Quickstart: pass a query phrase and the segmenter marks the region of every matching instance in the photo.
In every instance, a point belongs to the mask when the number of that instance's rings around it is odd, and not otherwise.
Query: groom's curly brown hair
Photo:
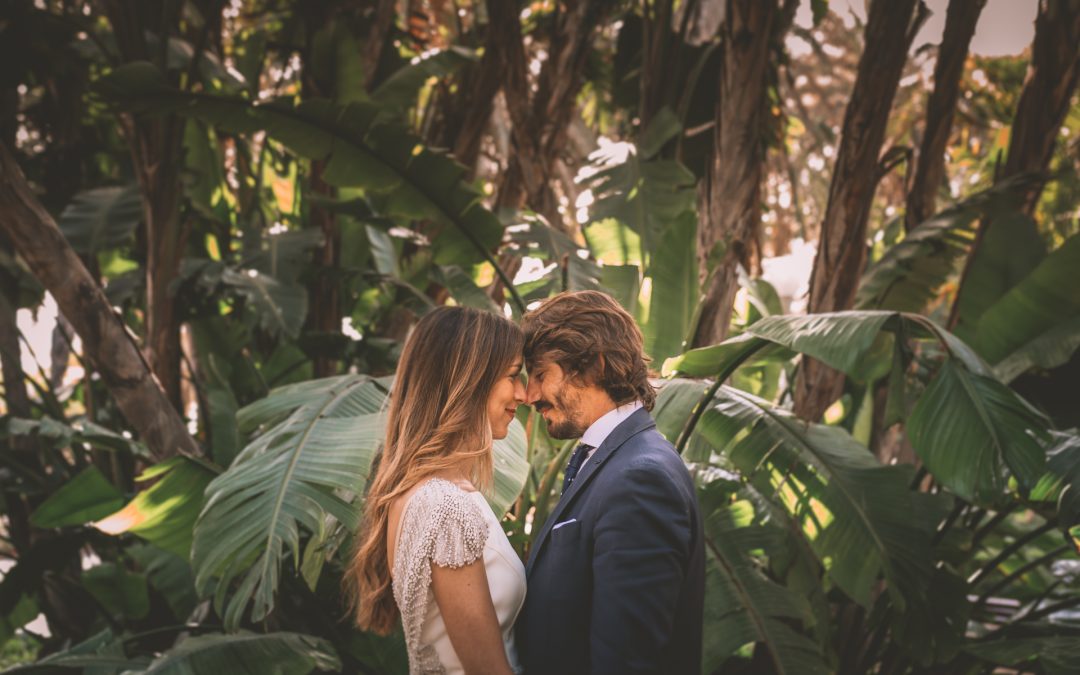
[[[647,410],[652,410],[655,402],[655,391],[648,379],[648,357],[644,354],[642,334],[631,315],[610,296],[598,291],[563,292],[546,300],[523,317],[522,328],[525,334],[524,358],[529,369],[542,362],[554,362],[560,366],[568,378],[600,386],[618,406],[639,399]]]

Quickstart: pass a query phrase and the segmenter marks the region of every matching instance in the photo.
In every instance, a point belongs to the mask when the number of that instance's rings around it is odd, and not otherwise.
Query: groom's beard
[[[581,419],[580,404],[580,397],[569,394],[564,394],[560,391],[554,394],[553,398],[554,404],[544,399],[537,401],[533,406],[541,413],[548,408],[552,408],[562,415],[563,419],[556,421],[551,421],[548,425],[548,433],[553,439],[564,440],[578,438],[586,431],[587,427]]]

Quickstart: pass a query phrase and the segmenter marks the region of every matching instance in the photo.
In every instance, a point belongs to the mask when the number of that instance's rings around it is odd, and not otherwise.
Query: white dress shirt
[[[581,466],[580,472],[599,447],[615,428],[643,406],[642,401],[637,400],[617,407],[598,418],[582,435],[580,442],[592,447]]]

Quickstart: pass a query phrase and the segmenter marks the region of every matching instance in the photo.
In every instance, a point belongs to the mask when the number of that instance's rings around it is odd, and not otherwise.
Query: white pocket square
[[[573,523],[578,522],[576,518],[571,518],[571,519],[561,522],[555,524],[552,528],[553,531],[558,529],[566,525]]]

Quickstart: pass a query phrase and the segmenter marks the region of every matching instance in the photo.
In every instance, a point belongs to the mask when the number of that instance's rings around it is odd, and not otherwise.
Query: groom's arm
[[[691,539],[691,516],[686,496],[668,464],[647,456],[638,459],[618,477],[619,492],[610,498],[594,529],[592,616],[590,630],[591,673],[662,673],[661,650],[670,642],[676,608],[687,565]]]

